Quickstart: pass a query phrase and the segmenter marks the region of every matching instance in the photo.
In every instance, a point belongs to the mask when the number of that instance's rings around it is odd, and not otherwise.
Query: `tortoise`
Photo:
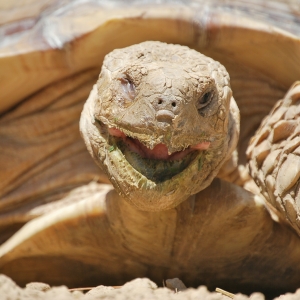
[[[286,2],[247,5],[234,0],[229,4],[189,1],[187,5],[167,2],[162,4],[126,5],[117,2],[73,2],[61,7],[59,3],[54,2],[45,8],[43,2],[32,1],[24,5],[9,3],[2,12],[1,68],[0,141],[1,157],[0,270],[21,285],[31,281],[42,281],[52,284],[65,284],[71,287],[96,284],[119,285],[133,278],[146,276],[157,282],[167,278],[179,277],[189,286],[206,285],[211,289],[217,286],[236,292],[261,291],[272,295],[295,290],[299,285],[300,274],[299,205],[299,118],[300,84],[294,81],[300,78],[300,70],[297,63],[300,59],[299,18]],[[277,18],[290,21],[287,26]],[[266,7],[273,11],[262,14]],[[256,17],[251,15],[251,9],[257,12]]]

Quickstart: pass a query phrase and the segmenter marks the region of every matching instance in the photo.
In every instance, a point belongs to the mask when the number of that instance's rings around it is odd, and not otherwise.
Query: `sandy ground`
[[[200,300],[230,300],[231,298],[222,294],[209,292],[206,287],[202,286],[196,289],[187,289],[183,291],[176,292],[168,288],[158,288],[157,285],[147,278],[141,279],[136,279],[127,283],[120,288],[116,288],[104,286],[99,286],[92,289],[85,293],[78,291],[70,291],[66,286],[52,287],[44,283],[31,283],[26,286],[26,288],[21,288],[14,283],[11,279],[3,275],[0,275],[0,300],[84,300],[109,299],[123,300],[134,299],[141,299],[188,300]],[[264,295],[257,293],[253,293],[250,297],[239,294],[233,296],[235,300],[244,300],[248,299],[255,300],[261,300],[265,299]],[[300,300],[300,289],[293,294],[286,294],[275,299],[280,300]]]

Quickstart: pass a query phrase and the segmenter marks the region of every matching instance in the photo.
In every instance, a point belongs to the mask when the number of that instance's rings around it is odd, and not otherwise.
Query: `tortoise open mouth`
[[[164,144],[158,144],[152,149],[148,148],[142,143],[138,139],[127,136],[120,130],[115,128],[109,128],[108,132],[110,136],[112,146],[111,149],[112,152],[116,146],[123,154],[128,163],[137,171],[150,180],[159,183],[167,180],[180,173],[189,166],[192,161],[198,157],[199,151],[203,150],[207,150],[210,144],[209,142],[202,142],[191,146],[181,151],[179,151],[169,154],[167,146]]]

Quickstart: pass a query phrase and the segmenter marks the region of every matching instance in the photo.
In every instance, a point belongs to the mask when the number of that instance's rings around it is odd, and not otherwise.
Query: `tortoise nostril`
[[[171,98],[167,96],[165,97],[164,96],[156,98],[154,102],[153,103],[154,108],[158,111],[159,110],[169,110],[173,112],[177,111],[178,109],[178,102],[174,99],[169,99]]]

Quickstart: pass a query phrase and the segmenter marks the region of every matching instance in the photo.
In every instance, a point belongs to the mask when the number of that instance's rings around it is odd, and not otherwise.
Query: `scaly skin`
[[[236,146],[239,129],[239,113],[230,88],[229,75],[221,64],[195,51],[181,45],[171,45],[159,42],[145,42],[140,44],[114,51],[106,56],[97,84],[92,91],[83,111],[80,124],[82,135],[91,154],[97,163],[107,174],[119,194],[139,209],[151,211],[157,211],[173,208],[190,196],[207,187],[218,173],[223,163],[228,160]],[[172,161],[178,161],[174,172],[165,176],[159,174],[174,165]],[[177,167],[185,158],[184,167]]]
[[[299,135],[300,129],[299,105],[300,97],[300,82],[296,82],[287,93],[285,98],[277,103],[269,115],[265,118],[256,134],[252,139],[247,152],[249,160],[249,164],[251,175],[259,187],[261,192],[265,199],[279,211],[283,217],[288,220],[295,230],[300,234],[300,214],[299,210],[300,204],[300,190],[299,186],[300,170],[300,139]]]

